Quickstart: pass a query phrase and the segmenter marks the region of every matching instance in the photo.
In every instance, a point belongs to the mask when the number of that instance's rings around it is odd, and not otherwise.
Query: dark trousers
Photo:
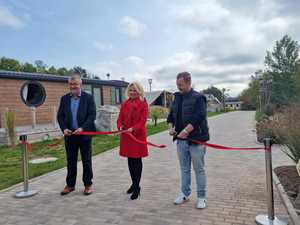
[[[135,190],[139,189],[139,186],[141,178],[142,170],[143,166],[142,162],[142,158],[128,158],[128,165],[130,174],[132,181],[132,185]]]
[[[92,158],[91,141],[92,141],[90,137],[74,135],[66,137],[65,138],[65,144],[67,159],[67,175],[66,182],[68,187],[75,187],[77,175],[77,170],[78,150],[80,149],[81,156],[83,168],[83,175],[82,179],[85,186],[89,186],[92,185],[93,172],[92,169]]]

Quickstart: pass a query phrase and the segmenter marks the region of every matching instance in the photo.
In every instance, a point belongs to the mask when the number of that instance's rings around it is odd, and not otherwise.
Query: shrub
[[[15,112],[11,110],[9,110],[5,112],[5,116],[6,128],[8,135],[10,143],[13,147],[16,145],[16,134],[15,121],[16,119]]]
[[[266,138],[272,138],[275,143],[279,143],[278,142],[275,132],[274,132],[276,124],[274,120],[273,119],[268,117],[262,116],[262,120],[261,118],[256,124],[257,140],[260,142],[263,142],[263,139]]]
[[[150,109],[150,117],[154,120],[155,126],[157,125],[157,120],[162,118],[166,118],[169,111],[168,108],[163,107],[159,106],[151,106]]]
[[[300,104],[294,104],[287,107],[280,112],[274,115],[275,126],[273,126],[273,133],[275,134],[276,138],[282,145],[282,149],[285,154],[286,154],[296,163],[299,161],[300,157]]]

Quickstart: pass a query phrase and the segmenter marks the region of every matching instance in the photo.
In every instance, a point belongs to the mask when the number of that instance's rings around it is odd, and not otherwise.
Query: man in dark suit
[[[70,92],[62,97],[57,115],[57,119],[60,127],[64,135],[65,146],[67,159],[67,172],[66,185],[64,189],[61,193],[61,195],[65,195],[75,190],[76,179],[77,175],[77,166],[78,150],[80,149],[81,156],[83,167],[83,182],[85,187],[84,192],[85,195],[90,195],[92,192],[92,180],[93,176],[92,165],[92,150],[91,148],[92,140],[91,136],[75,135],[82,131],[94,131],[96,130],[94,122],[96,117],[96,108],[93,96],[81,90],[82,82],[79,74],[73,74],[69,79]]]

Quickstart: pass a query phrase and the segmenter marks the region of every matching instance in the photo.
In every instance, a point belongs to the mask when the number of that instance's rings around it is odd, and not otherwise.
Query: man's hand
[[[189,134],[186,130],[187,129],[183,129],[179,134],[177,137],[181,139],[186,139],[187,138]]]
[[[73,134],[77,134],[83,131],[83,129],[81,128],[76,129],[73,133]]]
[[[71,136],[72,135],[72,131],[68,129],[65,129],[63,132],[64,136]]]
[[[169,127],[169,134],[170,136],[174,136],[178,133],[175,131],[175,127],[171,127],[170,129]]]

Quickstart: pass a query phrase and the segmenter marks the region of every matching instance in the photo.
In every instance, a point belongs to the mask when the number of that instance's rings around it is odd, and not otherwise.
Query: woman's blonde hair
[[[144,100],[144,90],[141,84],[137,82],[133,82],[131,83],[127,86],[126,93],[126,99],[129,99],[129,90],[131,87],[135,88],[135,90],[139,93],[141,100]]]

